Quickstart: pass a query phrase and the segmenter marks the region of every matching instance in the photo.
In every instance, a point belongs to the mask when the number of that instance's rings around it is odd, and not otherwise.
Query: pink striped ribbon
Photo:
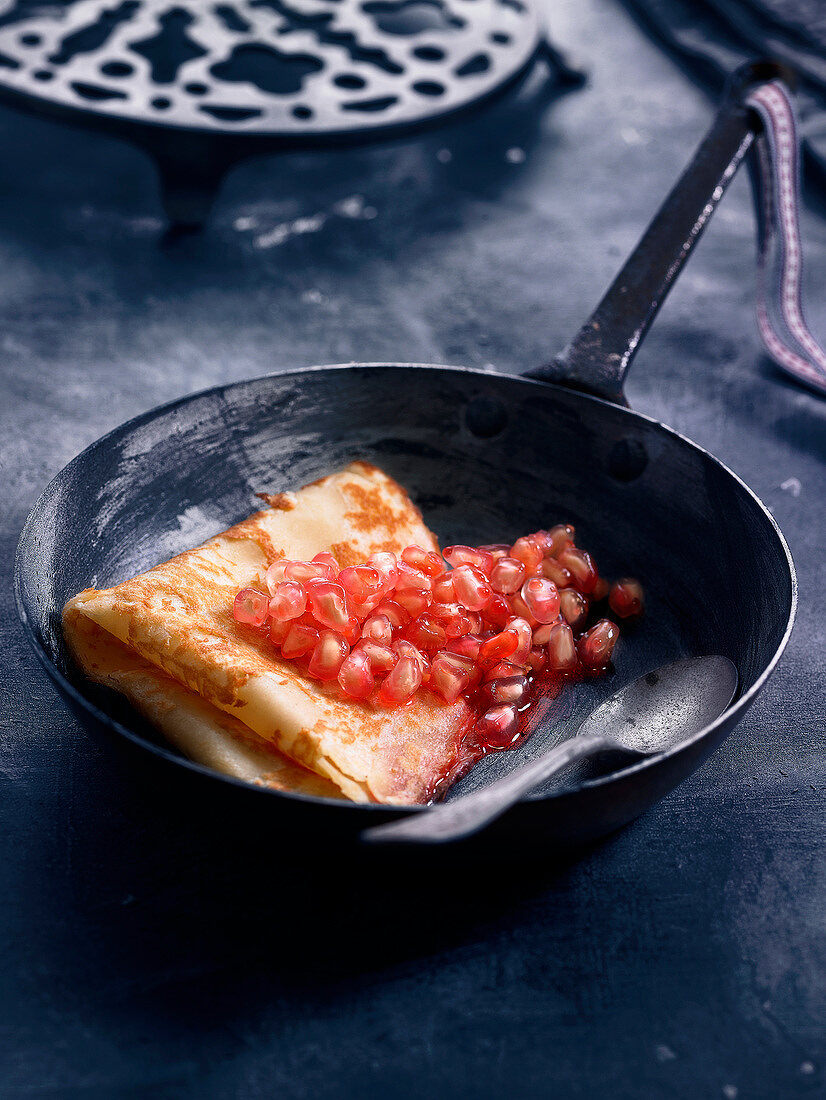
[[[810,331],[804,315],[801,297],[802,262],[798,210],[800,188],[799,145],[794,107],[783,84],[772,82],[762,85],[750,94],[746,101],[762,118],[763,132],[756,141],[759,249],[757,321],[763,342],[770,356],[779,367],[800,381],[826,395],[826,354]]]

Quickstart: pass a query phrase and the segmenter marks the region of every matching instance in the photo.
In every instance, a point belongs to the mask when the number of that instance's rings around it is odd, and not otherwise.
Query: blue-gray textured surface
[[[283,367],[354,359],[487,363],[512,372],[543,361],[576,330],[702,134],[713,107],[613,3],[569,0],[548,6],[553,35],[585,58],[590,85],[531,113],[504,103],[470,125],[371,150],[254,161],[232,174],[205,235],[162,247],[154,176],[142,155],[117,142],[0,112],[0,368],[2,379],[3,682],[0,690],[3,880],[0,946],[0,1092],[5,1096],[362,1096],[759,1097],[824,1095],[826,1067],[826,708],[824,694],[826,403],[786,381],[760,356],[753,323],[754,227],[746,181],[736,181],[647,340],[628,386],[632,404],[683,431],[734,467],[771,507],[790,541],[802,582],[799,623],[779,670],[745,721],[703,769],[637,823],[583,857],[365,881],[319,859],[301,871],[281,863],[282,837],[252,838],[245,852],[133,785],[66,712],[18,629],[10,595],[11,556],[25,514],[51,476],[87,443],[131,415],[194,389]],[[826,336],[826,224],[814,209],[803,216],[813,327]]]

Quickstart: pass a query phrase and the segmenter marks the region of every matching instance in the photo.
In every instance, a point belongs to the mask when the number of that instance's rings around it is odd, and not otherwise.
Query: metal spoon
[[[365,831],[361,838],[371,843],[394,842],[441,843],[465,837],[492,822],[534,788],[572,762],[610,752],[616,756],[618,769],[674,748],[714,721],[731,703],[739,678],[734,664],[723,656],[712,655],[680,660],[646,674],[631,683],[594,710],[575,735],[532,762],[476,792],[416,814]]]

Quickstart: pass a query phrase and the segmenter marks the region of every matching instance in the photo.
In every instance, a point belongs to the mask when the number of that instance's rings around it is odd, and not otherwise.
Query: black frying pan
[[[444,543],[502,541],[561,520],[573,522],[606,575],[636,574],[646,584],[648,617],[620,643],[615,679],[571,688],[523,751],[534,752],[572,732],[592,706],[624,682],[680,656],[719,652],[736,663],[741,693],[727,713],[682,748],[609,777],[572,779],[521,803],[484,836],[585,841],[630,821],[693,771],[741,719],[773,669],[789,637],[797,599],[790,551],[770,514],[744,483],[703,449],[626,405],[621,385],[640,340],[750,144],[758,121],[741,103],[744,88],[779,72],[764,64],[740,73],[709,134],[590,321],[553,365],[519,378],[460,368],[403,364],[355,365],[299,370],[210,390],[149,412],[103,437],[71,462],[44,491],[24,527],[15,566],[19,613],[41,661],[82,723],[128,751],[131,765],[147,767],[154,783],[170,782],[176,799],[199,798],[227,823],[253,813],[299,837],[347,838],[399,811],[268,792],[215,774],[178,756],[118,697],[90,685],[70,666],[60,634],[60,609],[67,598],[88,585],[111,585],[223,529],[254,509],[254,492],[297,486],[360,457],[376,462],[407,487]],[[463,785],[480,784],[520,763],[520,752],[495,754],[480,763]]]

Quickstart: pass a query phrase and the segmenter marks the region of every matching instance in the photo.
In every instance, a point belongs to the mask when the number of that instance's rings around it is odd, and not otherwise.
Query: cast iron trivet
[[[205,212],[206,194],[232,162],[265,145],[281,149],[392,134],[434,121],[492,95],[523,74],[543,43],[538,21],[527,0],[235,0],[231,3],[155,0],[0,0],[0,95],[17,103],[108,129],[139,142],[158,159],[172,219],[198,222]]]

